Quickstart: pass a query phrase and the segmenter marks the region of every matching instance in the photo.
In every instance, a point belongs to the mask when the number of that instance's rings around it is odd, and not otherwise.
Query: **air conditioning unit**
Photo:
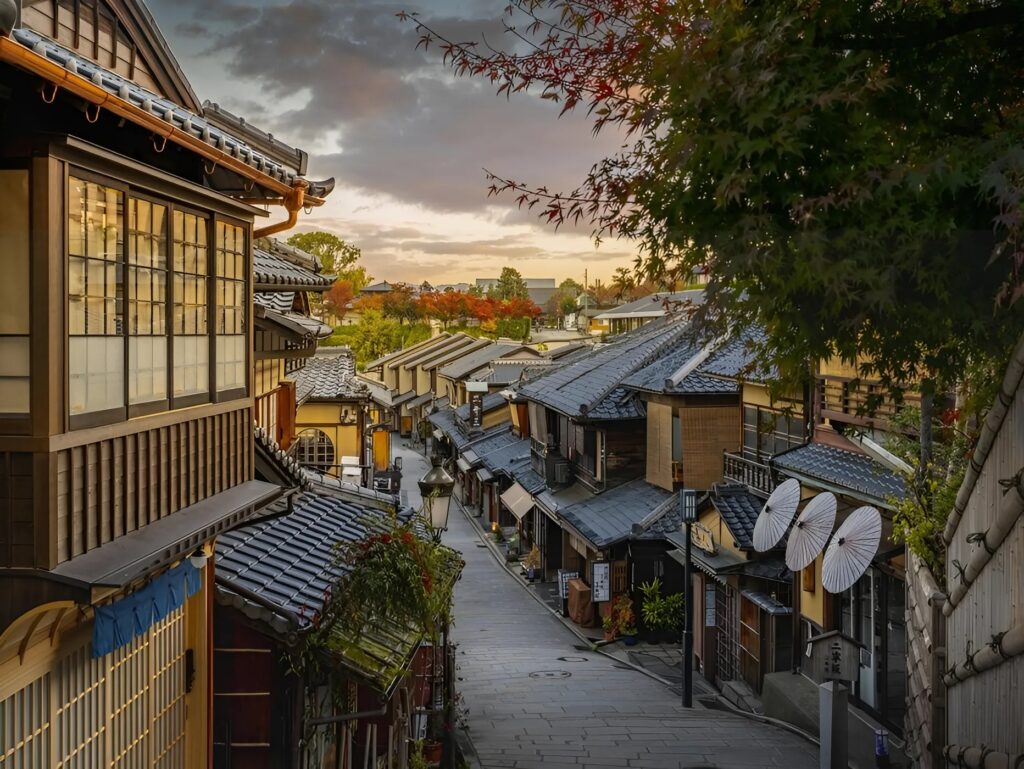
[[[563,457],[556,453],[549,453],[545,458],[545,481],[550,486],[561,486],[568,485],[571,481],[572,475],[570,463]]]

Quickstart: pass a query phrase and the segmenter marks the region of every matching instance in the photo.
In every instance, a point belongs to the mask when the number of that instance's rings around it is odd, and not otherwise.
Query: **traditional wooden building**
[[[291,445],[296,434],[295,419],[297,405],[295,375],[315,353],[318,341],[330,335],[332,328],[310,316],[309,292],[324,292],[332,283],[334,277],[319,274],[319,259],[269,237],[254,248],[254,317],[255,321],[254,390],[257,423],[286,451]]]
[[[369,484],[371,477],[370,469],[379,458],[374,456],[373,445],[365,445],[365,426],[370,399],[367,389],[355,375],[355,362],[348,348],[323,348],[294,374],[297,410],[295,418],[296,438],[292,453],[301,464],[339,477],[347,473],[355,482]],[[390,444],[385,439],[386,447],[382,470],[390,463]],[[389,438],[390,432],[385,429],[382,433]]]
[[[343,681],[318,679],[312,670],[297,672],[288,660],[303,637],[315,629],[315,618],[323,608],[325,591],[336,585],[345,572],[335,562],[333,548],[340,543],[358,542],[386,527],[391,514],[407,520],[412,510],[381,510],[342,490],[331,493],[304,493],[289,506],[277,502],[277,516],[226,534],[218,541],[215,638],[217,686],[213,726],[214,767],[260,767],[407,766],[410,745],[424,734],[427,717],[445,687],[444,649],[431,647],[415,630],[382,620],[357,636],[331,634],[321,651],[333,676]],[[340,688],[348,707],[339,709],[337,697]]]
[[[4,370],[0,382],[0,677],[0,763],[6,766],[203,767],[210,752],[212,563],[207,560],[213,538],[247,520],[281,488],[254,478],[252,349],[252,245],[255,238],[288,228],[304,206],[318,206],[334,184],[306,180],[306,156],[220,110],[199,103],[144,6],[135,0],[38,0],[24,3],[14,28],[0,28],[0,227],[6,279],[0,286],[0,340]],[[283,207],[282,220],[254,232],[259,203]]]

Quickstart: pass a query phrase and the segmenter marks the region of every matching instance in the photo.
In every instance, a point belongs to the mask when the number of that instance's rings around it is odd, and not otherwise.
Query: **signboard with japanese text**
[[[700,523],[692,524],[692,544],[699,549],[710,555],[716,555],[716,546],[710,529]]]
[[[592,581],[591,585],[592,593],[592,600],[595,602],[606,602],[611,600],[610,589],[610,563],[606,562],[594,562],[592,566]]]

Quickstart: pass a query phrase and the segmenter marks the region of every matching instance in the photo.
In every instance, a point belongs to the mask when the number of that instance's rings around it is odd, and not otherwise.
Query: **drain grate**
[[[567,671],[537,671],[529,674],[529,677],[537,679],[544,678],[566,678],[571,677],[571,673]]]
[[[560,661],[567,662],[584,662],[588,661],[588,657],[576,656],[563,656],[556,658]]]

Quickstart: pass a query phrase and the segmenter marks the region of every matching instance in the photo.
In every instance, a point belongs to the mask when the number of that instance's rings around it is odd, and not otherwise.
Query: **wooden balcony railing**
[[[920,394],[909,390],[896,399],[878,384],[839,377],[820,377],[817,384],[817,396],[821,417],[867,427],[877,427],[891,430],[894,426],[894,418],[902,409],[920,406]]]
[[[723,452],[723,479],[728,482],[743,484],[754,490],[769,495],[777,485],[772,470],[766,465],[729,452]]]

